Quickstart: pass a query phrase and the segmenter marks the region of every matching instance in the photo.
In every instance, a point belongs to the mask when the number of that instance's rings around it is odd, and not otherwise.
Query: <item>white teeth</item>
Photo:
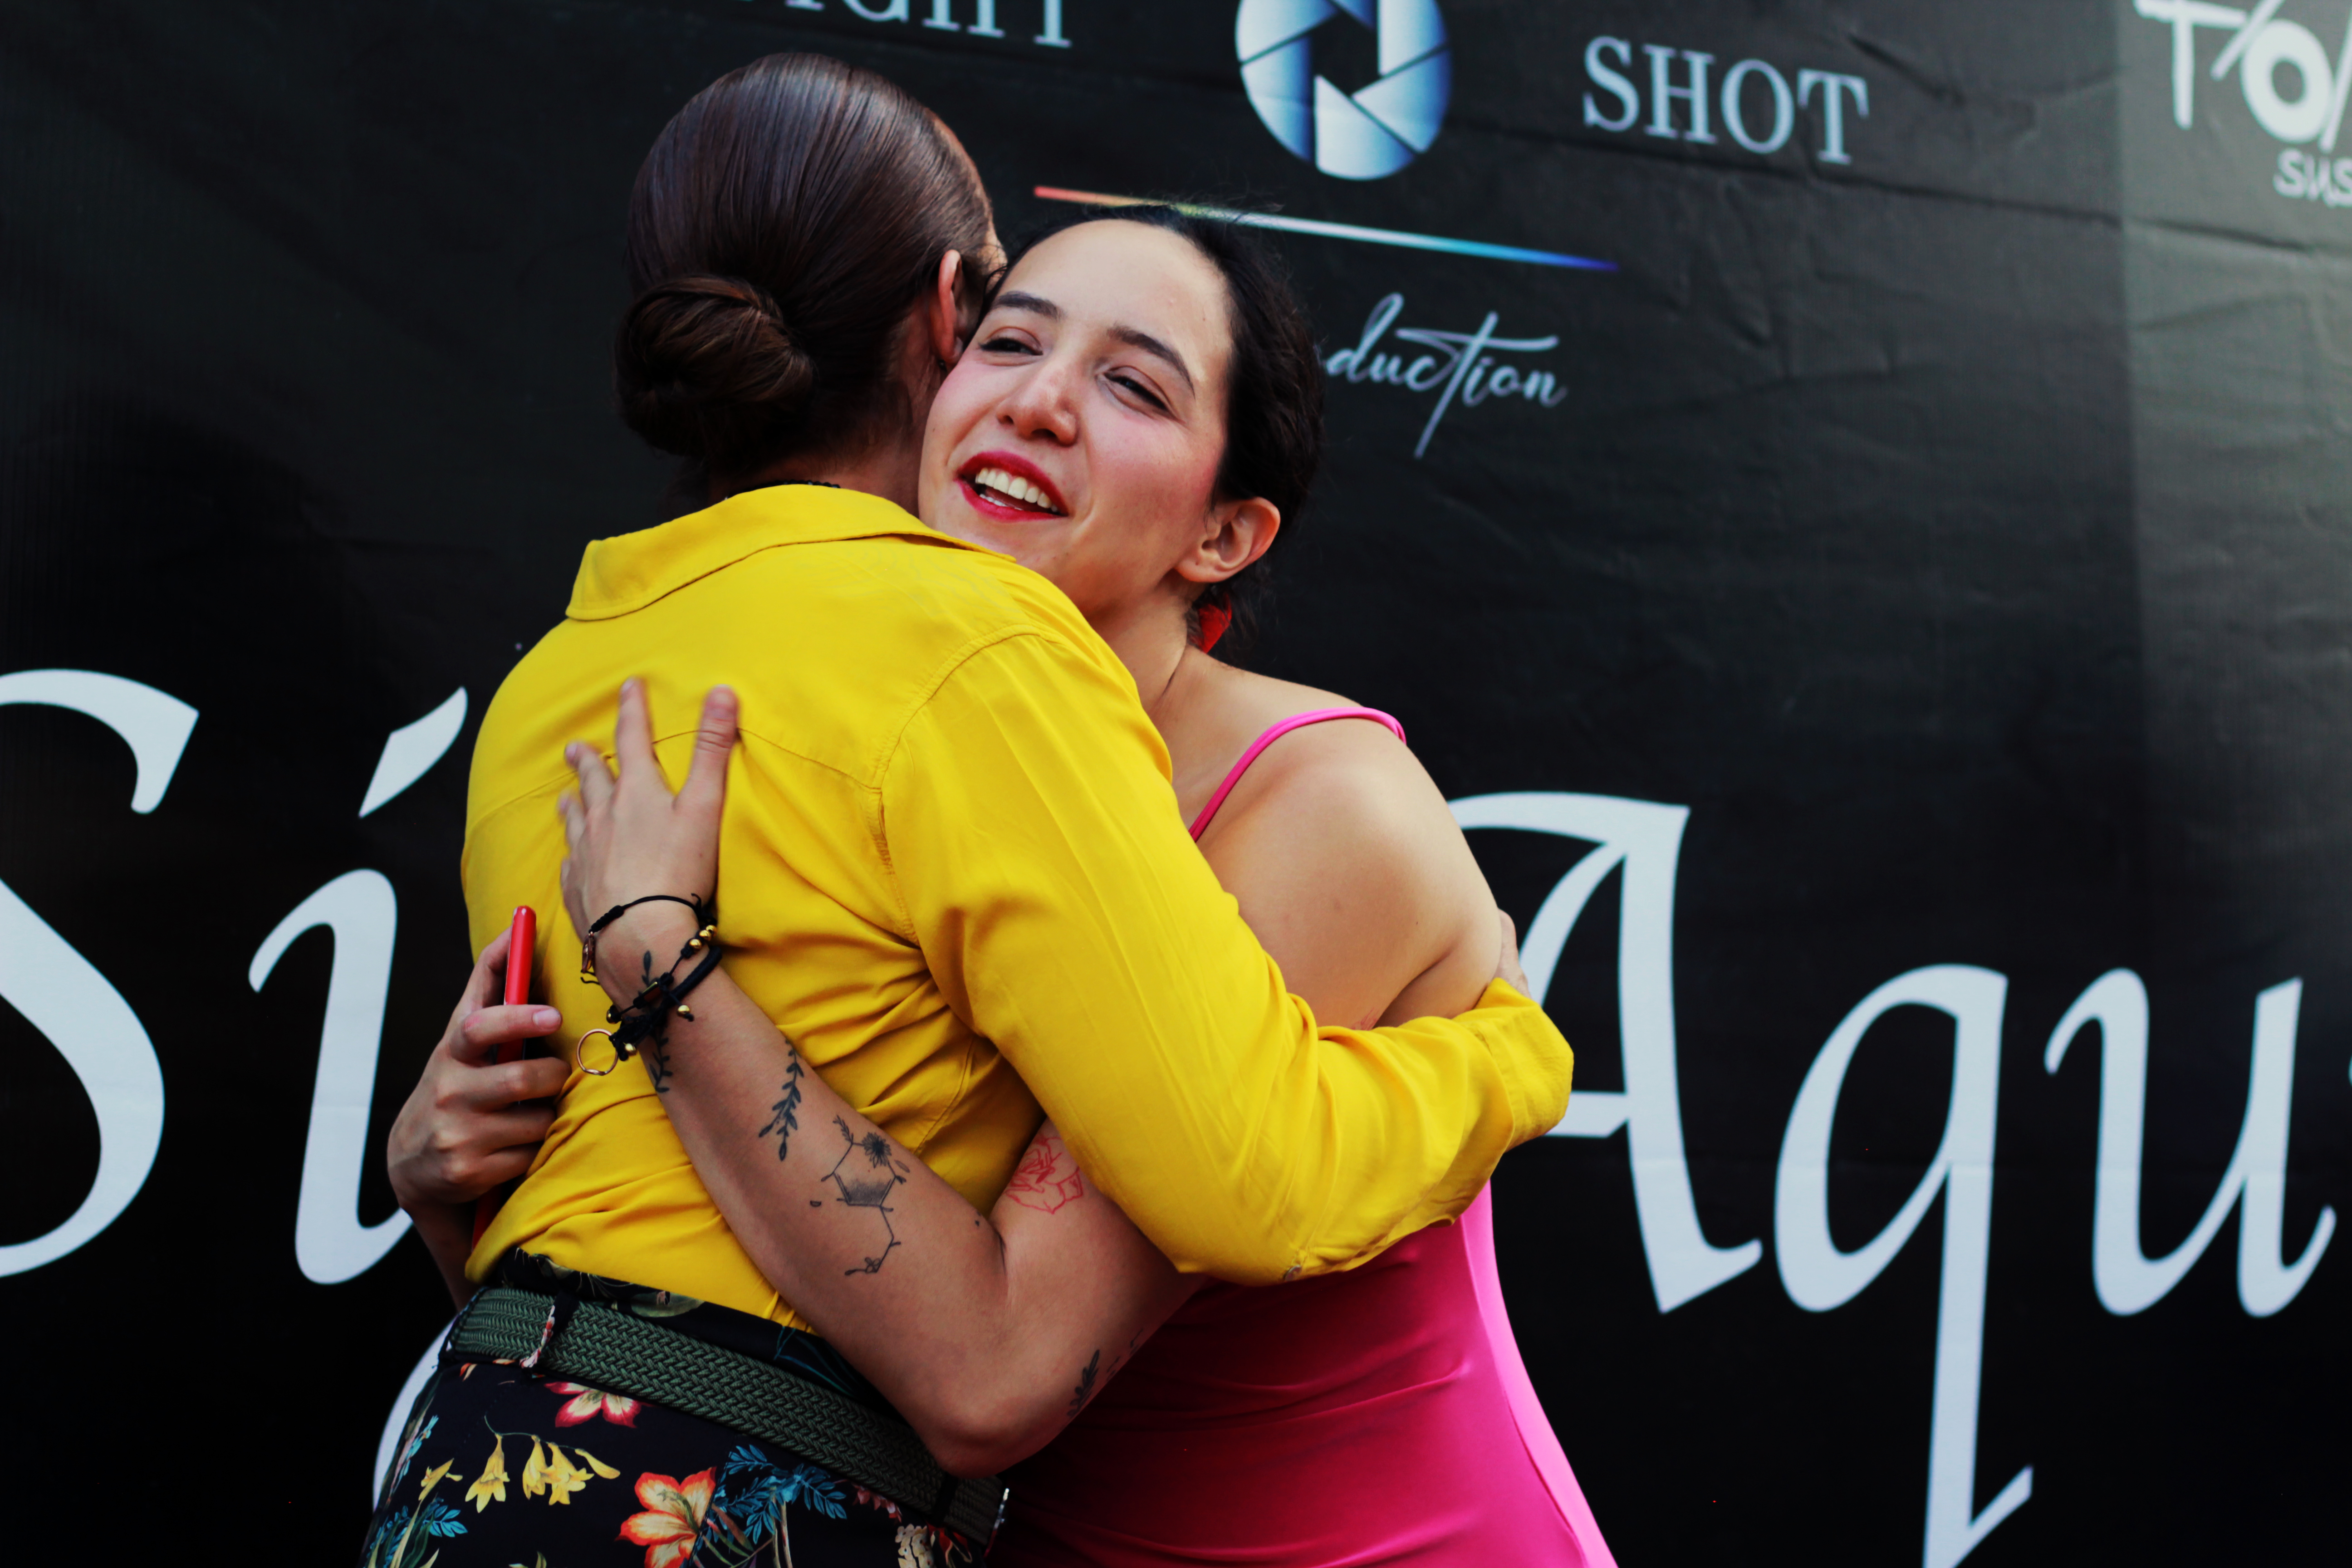
[[[982,487],[1041,510],[1058,514],[1058,510],[1041,488],[1027,480],[1001,468],[992,467],[980,469],[971,476],[970,482],[978,487]]]

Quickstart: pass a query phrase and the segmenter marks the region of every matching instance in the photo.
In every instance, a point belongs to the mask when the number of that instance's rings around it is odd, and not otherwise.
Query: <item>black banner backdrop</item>
[[[816,47],[885,70],[964,135],[1014,233],[1070,192],[1202,195],[1361,231],[1283,237],[1331,356],[1333,457],[1263,665],[1396,710],[1465,821],[1580,1059],[1570,1121],[1497,1174],[1503,1277],[1533,1377],[1623,1563],[2330,1561],[2341,1554],[2344,1260],[2331,1247],[2348,1153],[2343,881],[2352,870],[2352,23],[2344,0],[1981,5],[1443,0],[665,0],[0,8],[0,1293],[16,1342],[5,1442],[77,1558],[142,1563],[174,1549],[311,1563],[356,1544],[384,1416],[446,1309],[381,1173],[380,1144],[464,971],[455,862],[471,726],[513,657],[559,616],[583,541],[656,521],[664,472],[611,417],[604,387],[626,186],[658,125],[709,79],[765,51]],[[1610,264],[1496,258],[1483,244]]]

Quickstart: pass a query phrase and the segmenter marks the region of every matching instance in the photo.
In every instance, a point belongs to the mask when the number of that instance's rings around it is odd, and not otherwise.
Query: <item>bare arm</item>
[[[944,1465],[968,1474],[994,1469],[1043,1446],[1193,1288],[1085,1177],[1050,1124],[1034,1141],[1004,1194],[987,1218],[834,1093],[722,970],[693,994],[691,1020],[675,1019],[657,1047],[665,1104],[698,1173],[753,1262],[912,1422]],[[615,785],[591,748],[575,748],[583,799],[565,807],[572,850],[565,892],[577,930],[612,905],[651,892],[701,893],[715,882],[718,812],[733,723],[732,700],[714,693],[687,784],[673,801],[652,754],[642,695],[624,693],[615,743],[622,776]],[[676,904],[648,904],[622,917],[599,942],[599,970],[617,1000],[635,989],[633,977],[665,969],[692,931],[692,917]],[[1427,941],[1381,942],[1388,975],[1332,972],[1326,1000],[1366,987],[1393,995],[1428,967]],[[1286,928],[1328,895],[1295,878],[1243,890],[1255,916]],[[1411,874],[1386,877],[1387,909],[1419,931],[1425,892]],[[1465,1004],[1495,971],[1496,928],[1488,915],[1486,945]],[[1345,824],[1318,841],[1346,858]]]
[[[1089,1186],[1049,1123],[1033,1142],[1005,1194],[985,1218],[917,1158],[845,1102],[722,970],[693,994],[693,1020],[672,1023],[663,1103],[719,1210],[761,1272],[904,1414],[944,1467],[959,1474],[988,1474],[1034,1451],[1059,1431],[1115,1368],[1201,1281],[1177,1273],[1106,1196]],[[658,968],[690,931],[690,922],[647,936]]]
[[[985,1474],[1035,1450],[1063,1426],[1118,1365],[1194,1289],[1080,1173],[1051,1126],[1042,1129],[988,1217],[837,1095],[721,968],[690,995],[691,1020],[673,1016],[658,1041],[647,1041],[667,1109],[706,1186],[755,1266],[908,1418],[944,1467],[962,1474]],[[574,929],[583,930],[607,908],[650,892],[703,895],[715,884],[718,825],[735,717],[731,693],[712,694],[688,781],[674,799],[653,756],[643,691],[633,683],[622,695],[616,729],[617,784],[591,747],[573,748],[582,796],[564,805],[572,852],[563,882]],[[598,939],[598,973],[616,1002],[634,994],[646,968],[661,973],[693,933],[694,917],[678,904],[653,903],[627,912]]]
[[[1475,1199],[1503,1152],[1555,1126],[1567,1101],[1570,1050],[1539,1008],[1499,984],[1470,1012],[1361,1029],[1298,996],[1179,820],[1162,754],[1124,669],[1040,632],[1002,637],[971,651],[932,689],[875,763],[872,834],[905,924],[940,992],[1025,1084],[1096,1182],[1181,1270],[1252,1285],[1354,1267],[1424,1226],[1452,1217]],[[761,813],[782,806],[764,756],[745,758]]]

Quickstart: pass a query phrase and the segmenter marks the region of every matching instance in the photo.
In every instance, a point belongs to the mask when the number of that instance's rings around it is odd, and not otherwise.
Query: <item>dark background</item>
[[[1528,1366],[1621,1563],[1910,1563],[1920,1550],[1942,1223],[1934,1215],[1880,1280],[1832,1313],[1791,1305],[1772,1266],[1772,1184],[1790,1104],[1829,1031],[1874,986],[1925,963],[1979,963],[2008,976],[1977,1500],[2028,1463],[2035,1490],[1972,1563],[2338,1559],[2343,1259],[2269,1320],[2238,1305],[2233,1218],[2178,1289],[2136,1318],[2108,1315],[2089,1279],[2098,1079],[2088,1038],[2053,1078],[2041,1051],[2072,998],[2110,967],[2137,969],[2152,997],[2144,1247],[2169,1252],[2203,1212],[2238,1135],[2257,991],[2304,979],[2284,1252],[2347,1194],[2343,879],[2352,867],[2351,215],[2272,190],[2277,153],[2200,33],[2195,124],[2171,119],[2171,30],[2122,4],[1445,3],[1455,89],[1438,142],[1402,174],[1361,185],[1320,176],[1267,135],[1240,91],[1230,5],[1066,1],[1066,50],[1035,46],[1039,0],[998,0],[1001,40],[771,0],[44,6],[0,5],[0,668],[94,669],[153,684],[202,713],[163,807],[132,816],[128,749],[91,720],[51,708],[0,707],[0,877],[121,990],[154,1039],[169,1095],[162,1152],[137,1202],[92,1243],[0,1286],[18,1352],[4,1441],[27,1474],[141,1464],[143,1518],[77,1523],[88,1561],[146,1562],[169,1536],[251,1561],[324,1561],[358,1543],[381,1424],[447,1306],[413,1237],[348,1284],[314,1286],[294,1267],[292,1226],[331,943],[305,935],[257,996],[245,965],[285,912],[345,870],[382,870],[402,900],[373,1132],[379,1142],[443,1020],[467,962],[455,871],[470,730],[423,781],[367,819],[354,815],[385,736],[466,687],[476,719],[516,653],[560,616],[583,542],[658,521],[666,472],[612,417],[606,369],[627,185],[658,126],[709,79],[766,51],[816,47],[885,71],[941,112],[972,149],[1010,235],[1050,213],[1033,187],[1204,195],[1336,220],[1606,258],[1598,274],[1294,237],[1283,243],[1328,347],[1349,346],[1382,295],[1405,297],[1399,325],[1546,336],[1565,402],[1455,407],[1414,459],[1432,398],[1371,384],[1334,385],[1331,458],[1256,663],[1396,710],[1447,794],[1565,790],[1687,805],[1675,928],[1684,1125],[1708,1239],[1765,1241],[1762,1265],[1662,1316],[1635,1226],[1625,1137],[1545,1140],[1509,1157],[1496,1181],[1502,1271]],[[1839,1103],[1831,1208],[1842,1247],[1878,1233],[1933,1156],[1949,1086],[1949,1026],[1915,1008],[1874,1028]],[[1773,155],[1649,136],[1646,42],[1864,78],[1843,166],[1822,161],[1817,108]],[[0,1005],[0,1244],[41,1236],[75,1209],[97,1163],[97,1123],[73,1071],[16,1012]],[[1579,1089],[1618,1089],[1614,877],[1576,928],[1549,1001],[1579,1048]],[[1523,927],[1581,846],[1486,831],[1473,841]],[[1584,47],[1600,34],[1628,39],[1644,120],[1621,135],[1583,123]],[[2289,0],[2333,57],[2342,0]],[[362,1216],[393,1207],[372,1158]]]

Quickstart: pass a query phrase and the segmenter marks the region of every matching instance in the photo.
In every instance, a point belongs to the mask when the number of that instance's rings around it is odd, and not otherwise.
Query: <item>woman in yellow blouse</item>
[[[639,431],[700,463],[716,506],[589,551],[567,619],[519,664],[487,714],[474,761],[464,875],[478,942],[502,928],[513,905],[557,908],[562,742],[604,727],[624,677],[640,676],[655,712],[683,712],[712,683],[730,683],[747,712],[721,833],[720,908],[730,980],[875,1128],[860,1190],[887,1195],[886,1167],[919,1156],[966,1203],[992,1203],[1046,1115],[1155,1248],[1181,1270],[1255,1282],[1346,1267],[1472,1201],[1502,1151],[1549,1126],[1566,1101],[1567,1048],[1526,999],[1495,985],[1468,1016],[1363,1030],[1316,1027],[1190,844],[1170,795],[1167,755],[1124,666],[1060,591],[1007,559],[913,520],[923,416],[974,321],[981,291],[965,258],[992,250],[984,195],[945,128],[879,79],[810,57],[777,57],[721,80],[664,131],[632,200],[629,259],[638,289],[617,353],[624,409]],[[679,1562],[722,1525],[735,1560],[778,1544],[793,1498],[821,1500],[790,1539],[796,1562],[869,1561],[906,1544],[877,1520],[985,1536],[994,1498],[950,1482],[874,1418],[872,1397],[743,1254],[656,1098],[677,1061],[658,1045],[601,1078],[570,1051],[604,1015],[570,980],[561,921],[533,965],[567,1054],[453,1084],[495,1026],[454,1031],[395,1134],[394,1182],[438,1257],[462,1251],[462,1198],[524,1159],[457,1170],[417,1134],[436,1101],[562,1092],[543,1144],[467,1268],[478,1293],[415,1419],[367,1547],[375,1563],[563,1560],[613,1540],[607,1492],[635,1500],[622,1537]],[[504,1444],[529,1437],[521,1495],[582,1503],[578,1514],[509,1513]],[[595,1425],[572,1449],[492,1399],[553,1399],[552,1422]],[[656,742],[679,765],[694,741],[686,731]],[[734,1315],[767,1321],[756,1352]],[[467,1476],[465,1520],[440,1513]]]

